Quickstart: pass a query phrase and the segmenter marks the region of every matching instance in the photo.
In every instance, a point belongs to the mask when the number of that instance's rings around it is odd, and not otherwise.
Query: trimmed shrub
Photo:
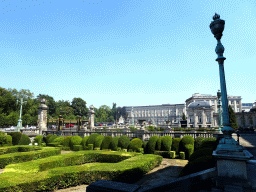
[[[181,139],[182,138],[173,138],[172,141],[172,147],[171,147],[174,152],[175,150],[176,154],[179,154],[180,150],[179,151],[179,146]]]
[[[94,150],[100,150],[100,148],[96,147],[98,148],[94,148]]]
[[[156,145],[156,143],[159,137],[155,135],[155,136],[150,137],[149,141],[148,141],[147,145],[146,149],[147,147],[147,153],[150,154],[154,154],[155,149]]]
[[[167,135],[163,137],[161,141],[161,151],[171,151],[172,141],[172,137],[168,135]]]
[[[7,140],[6,136],[4,132],[0,131],[0,146],[2,146],[6,144],[7,144]]]
[[[144,154],[144,149],[142,148],[138,148],[138,152]]]
[[[6,135],[6,139],[7,143],[6,141],[7,145],[8,146],[12,146],[12,136],[10,135]]]
[[[72,137],[73,136],[66,136],[65,138],[64,136],[63,144],[62,142],[63,146],[68,147],[70,147],[71,143],[70,145],[70,141]]]
[[[196,151],[202,143],[205,138],[203,137],[197,137],[196,139],[195,137],[194,146],[194,150]]]
[[[203,149],[199,149],[192,154],[189,159],[189,161],[193,161],[198,158],[205,156],[211,156],[213,151],[213,149],[211,148],[201,148]]]
[[[208,169],[215,167],[215,160],[213,156],[206,156],[198,158],[193,161],[189,162],[181,171],[179,175],[179,177],[185,176],[190,174],[195,173]]]
[[[216,139],[215,137],[215,139],[211,138],[205,138],[207,139],[203,140],[202,144],[200,145],[198,149],[207,148],[212,148],[214,151],[217,147],[218,143]]]
[[[46,147],[46,143],[42,143],[41,145],[42,147]]]
[[[111,139],[113,140],[110,142],[109,148],[113,151],[117,151],[118,145],[118,141],[120,137],[118,136]]]
[[[88,144],[88,150],[93,150],[93,144]]]
[[[105,136],[102,142],[101,149],[101,150],[104,149],[109,149],[111,141],[112,141],[112,137],[110,136]]]
[[[34,141],[36,144],[37,142],[40,147],[42,145],[43,135],[37,135],[34,139]]]
[[[127,149],[128,145],[129,145],[130,141],[129,137],[125,135],[123,135],[119,138],[118,143],[118,147],[121,147],[121,149]]]
[[[143,141],[143,146],[142,146],[145,151],[148,141]]]
[[[130,148],[133,152],[134,151],[139,152],[139,148],[142,148],[143,142],[142,140],[138,138],[135,138],[131,140],[128,146],[128,152]]]
[[[124,152],[127,152],[127,149],[123,149],[120,151]]]
[[[101,148],[102,140],[103,142],[104,136],[102,135],[98,135],[100,136],[96,137],[94,147],[97,148]]]
[[[170,157],[171,159],[175,159],[176,153],[175,155],[175,151],[170,151]]]
[[[180,153],[180,158],[184,160],[185,160],[185,152],[181,151],[180,151],[179,155]]]
[[[65,137],[58,137],[56,138],[55,138],[53,142],[56,143],[60,144],[59,145],[63,144],[64,138]]]
[[[53,135],[51,134],[48,135],[42,139],[46,142],[44,143],[48,144],[49,142],[49,138]]]
[[[31,142],[30,138],[25,134],[22,134],[21,138],[18,144],[19,145],[29,145]]]
[[[163,137],[164,136],[162,136],[158,138],[156,144],[155,150],[160,151],[161,149],[161,145],[162,141],[161,141]]]
[[[187,161],[193,153],[194,151],[194,146],[191,144],[186,144],[185,147],[185,155]]]
[[[20,138],[21,140],[22,133],[18,132],[11,132],[6,134],[12,136],[12,144],[14,145],[18,145]]]
[[[92,144],[95,145],[95,139],[99,136],[101,135],[97,133],[94,133],[90,135],[88,140],[87,141],[86,145],[88,146],[88,144]]]
[[[185,146],[185,145],[190,144],[194,146],[194,138],[192,136],[188,135],[187,135],[183,137],[180,143],[180,151],[184,151],[185,152],[186,151]]]
[[[117,147],[117,151],[122,151],[121,147]]]
[[[132,149],[128,149],[128,152],[133,152],[133,150]]]
[[[73,145],[73,151],[81,151],[82,149],[82,145]]]
[[[85,136],[87,137],[83,137],[82,140],[81,144],[83,148],[84,149],[85,149],[87,141],[89,138],[89,136]]]
[[[53,135],[49,137],[47,145],[49,143],[53,143],[55,141],[53,140],[59,137],[57,135]]]

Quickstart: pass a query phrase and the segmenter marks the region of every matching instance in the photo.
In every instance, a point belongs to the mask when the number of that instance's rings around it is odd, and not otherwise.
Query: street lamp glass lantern
[[[219,20],[220,16],[216,13],[215,14],[213,17],[213,20],[215,20],[211,22],[210,27],[211,31],[216,39],[219,40],[220,40],[222,36],[222,32],[224,31],[225,21],[220,19]]]

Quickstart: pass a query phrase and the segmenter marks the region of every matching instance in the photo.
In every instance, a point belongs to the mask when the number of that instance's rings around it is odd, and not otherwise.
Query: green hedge
[[[34,139],[34,141],[36,144],[37,142],[40,147],[42,145],[43,135],[37,135]]]
[[[6,134],[12,136],[12,144],[14,145],[18,145],[20,138],[21,140],[22,133],[18,132],[10,132]]]
[[[163,137],[164,136],[162,136],[158,138],[156,144],[155,150],[160,151],[161,149],[161,145],[162,141],[161,141]]]
[[[179,152],[180,156],[180,160],[181,159],[185,160],[185,152],[181,151]]]
[[[186,150],[185,145],[190,144],[194,146],[194,138],[192,136],[188,135],[185,136],[181,139],[179,149],[180,151],[184,151],[185,153]]]
[[[213,151],[213,149],[211,148],[201,148],[203,149],[199,149],[192,154],[189,159],[189,161],[193,161],[198,158],[200,157],[207,156],[211,156]]]
[[[82,145],[73,145],[73,151],[82,151],[83,148]]]
[[[112,138],[112,140],[109,146],[109,148],[113,151],[117,151],[118,143],[118,141],[120,137],[119,136],[115,136],[117,137]]]
[[[128,146],[128,151],[131,149],[133,151],[139,152],[139,148],[142,148],[143,142],[142,140],[138,138],[135,138],[131,140]]]
[[[161,151],[171,151],[172,141],[172,137],[168,135],[167,135],[163,137],[161,141]]]
[[[194,145],[190,144],[186,144],[185,147],[185,159],[188,160],[194,152]]]
[[[177,155],[178,153],[179,155],[180,149],[179,151],[179,147],[181,139],[182,138],[173,138],[172,141],[172,148],[171,146],[172,151],[175,151]]]
[[[64,137],[63,143],[62,141],[63,146],[68,147],[72,146],[71,145],[70,141],[72,137],[73,136],[68,136]]]
[[[71,140],[70,141],[70,147],[73,151],[73,146],[76,145],[80,145],[82,141],[82,138],[79,136],[72,136]]]
[[[195,173],[208,169],[215,167],[215,160],[213,156],[202,156],[204,157],[200,157],[188,163],[181,171],[179,175],[179,177],[185,176],[190,174]]]
[[[50,143],[54,142],[55,139],[59,137],[56,135],[51,135],[48,140],[47,144]]]
[[[61,153],[61,149],[57,148],[45,147],[40,150],[34,151],[24,152],[18,153],[14,153],[4,154],[0,156],[0,168],[3,169],[6,165],[15,163],[19,163],[23,162],[30,161],[45,157],[57,155]],[[19,146],[17,147],[21,150],[28,149],[30,150],[31,149],[26,147],[28,146]]]
[[[47,144],[49,143],[49,139],[52,135],[53,134],[49,134],[45,137],[43,137],[44,142]]]
[[[10,146],[0,147],[0,155],[5,154],[11,153],[22,152],[33,151],[37,150],[41,150],[42,148],[38,146],[34,146],[22,145],[18,145],[14,146]]]
[[[18,144],[19,145],[29,145],[31,142],[30,138],[25,134],[22,134],[21,138]]]
[[[95,141],[94,148],[101,148],[102,140],[103,142],[104,136],[103,135],[99,135],[99,136],[95,138]]]
[[[104,149],[109,149],[110,148],[110,144],[112,140],[112,137],[110,136],[105,136],[102,142],[101,149],[101,150]]]
[[[194,143],[194,150],[196,151],[202,143],[205,138],[203,137],[196,137]]]
[[[10,135],[6,135],[7,146],[12,146],[12,136]]]
[[[146,150],[148,154],[154,154],[155,149],[156,145],[156,143],[159,137],[155,135],[155,136],[150,137],[150,138],[147,144],[147,150]]]
[[[170,151],[170,157],[171,159],[175,159],[176,155],[175,151]]]
[[[58,137],[54,139],[53,143],[58,143],[59,145],[63,144],[64,138],[65,137]]]
[[[68,160],[62,156],[57,156],[49,158],[21,164],[19,166],[15,165],[10,165],[6,167],[6,172],[1,174],[0,177],[1,182],[0,191],[24,191],[28,192],[35,191],[52,191],[58,188],[65,188],[82,184],[86,184],[88,185],[99,179],[105,179],[120,182],[133,183],[142,178],[144,174],[161,164],[162,158],[161,156],[153,155],[145,155],[127,154],[124,156],[119,152],[110,152],[94,151],[93,154],[87,153],[86,155],[86,151],[80,151],[73,154],[63,154],[71,160]],[[115,164],[111,163],[78,165],[91,162],[95,162],[97,156],[99,161],[103,160],[116,159],[122,161]],[[109,158],[109,153],[111,153],[111,158]],[[19,172],[19,174],[14,174],[14,172]],[[74,161],[79,164],[73,164]]]
[[[89,136],[85,136],[87,137],[83,137],[82,140],[81,144],[83,148],[84,150],[87,145],[87,143],[86,145],[88,138],[89,140]]]
[[[127,149],[128,145],[129,145],[130,141],[129,137],[127,135],[123,135],[119,138],[118,143],[118,147],[121,147],[121,149]]]
[[[86,145],[88,146],[88,144],[92,144],[95,145],[95,139],[99,136],[101,135],[97,133],[94,133],[90,135],[88,140],[87,141]]]

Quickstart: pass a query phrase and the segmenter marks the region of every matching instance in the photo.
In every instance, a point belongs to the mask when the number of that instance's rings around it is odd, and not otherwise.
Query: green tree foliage
[[[86,104],[88,104],[81,98],[73,98],[71,106],[74,110],[74,115],[77,116],[77,115],[82,116],[88,116],[88,112],[89,110],[90,109],[86,108]]]
[[[182,120],[186,120],[186,117],[184,113],[183,114]]]
[[[229,108],[229,115],[231,126],[233,129],[238,129],[238,126],[236,118],[235,113],[231,106],[229,104],[228,110]]]
[[[0,146],[4,146],[2,145],[7,144],[7,140],[6,136],[4,132],[0,131]]]
[[[114,121],[114,117],[112,116],[110,107],[106,105],[103,105],[98,108],[100,109],[95,108],[95,122],[99,123],[100,122],[112,122]]]

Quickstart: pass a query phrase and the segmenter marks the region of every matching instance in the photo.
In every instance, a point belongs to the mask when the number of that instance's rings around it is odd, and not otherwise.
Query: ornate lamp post
[[[218,103],[219,117],[219,133],[222,133],[221,130],[223,127],[223,122],[222,124],[223,120],[222,112],[221,99],[221,93],[219,89],[217,93]]]
[[[26,103],[28,101],[23,101],[23,98],[27,99],[27,96],[24,96],[22,93],[20,100],[21,107],[20,108],[20,114],[19,119],[17,124],[17,128],[16,126],[15,131],[20,132],[20,130],[22,127],[22,121],[21,117],[22,111],[22,107],[23,103]],[[19,100],[19,99],[17,96],[17,105]]]
[[[238,144],[231,136],[234,131],[234,129],[230,127],[229,116],[228,105],[227,94],[225,78],[224,67],[224,63],[225,57],[223,57],[224,49],[223,45],[222,45],[220,40],[222,36],[222,33],[224,29],[225,21],[220,19],[219,20],[220,16],[219,15],[215,13],[214,17],[213,15],[213,20],[210,25],[211,32],[212,32],[214,36],[217,40],[217,45],[215,51],[218,56],[217,60],[219,64],[220,83],[221,89],[221,96],[223,112],[223,128],[220,130],[224,133],[224,138],[220,140],[219,144],[217,148],[217,151],[223,150],[230,151],[243,151],[242,147],[238,145]]]

